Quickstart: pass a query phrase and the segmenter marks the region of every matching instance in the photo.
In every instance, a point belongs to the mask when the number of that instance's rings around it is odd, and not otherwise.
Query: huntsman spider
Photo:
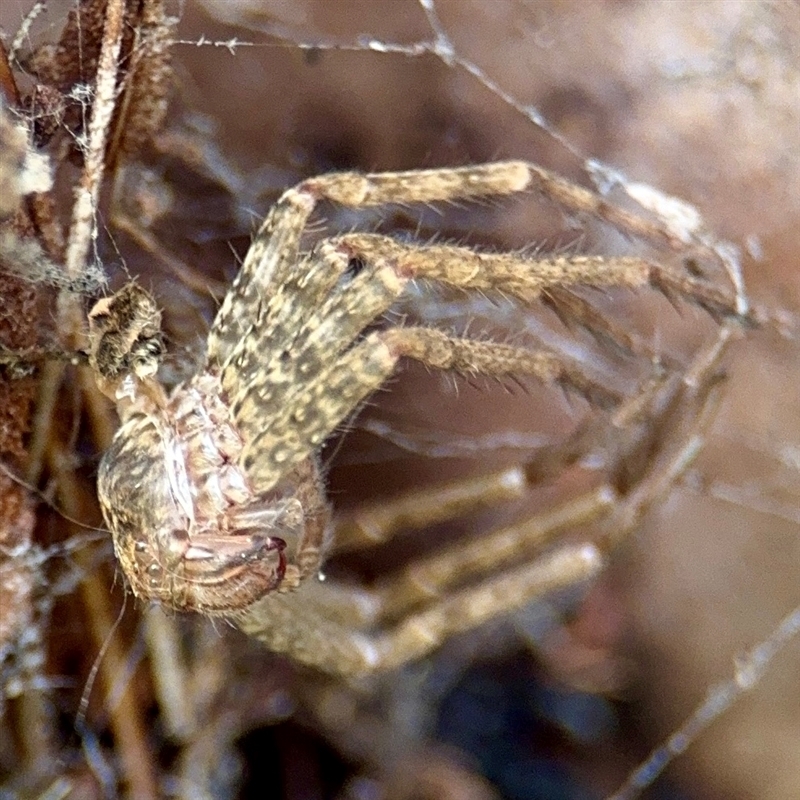
[[[191,379],[167,393],[156,377],[161,346],[159,309],[147,292],[133,284],[97,304],[90,315],[90,361],[102,388],[116,403],[122,423],[99,469],[99,496],[118,559],[136,597],[227,619],[271,649],[313,667],[346,677],[392,669],[429,652],[451,636],[598,573],[611,549],[686,469],[698,447],[717,392],[720,354],[741,318],[732,294],[705,278],[693,257],[675,268],[643,258],[573,255],[546,257],[484,252],[448,244],[410,244],[376,233],[350,233],[327,238],[303,251],[300,237],[320,200],[353,208],[474,199],[537,191],[571,213],[594,215],[634,239],[643,239],[668,252],[712,252],[700,239],[690,247],[655,215],[633,213],[528,162],[507,161],[462,168],[372,174],[338,173],[308,179],[282,194],[261,226],[209,332],[205,360]],[[579,426],[572,435],[521,464],[474,479],[437,487],[332,520],[319,458],[320,446],[393,374],[401,358],[469,375],[522,376],[563,387],[602,410],[601,422]],[[376,324],[416,279],[471,292],[500,293],[524,306],[544,301],[612,349],[635,350],[633,339],[572,289],[584,286],[656,291],[701,307],[720,323],[715,337],[679,370],[657,362],[632,396],[621,396],[565,355],[550,349],[455,337],[433,327]],[[367,588],[355,589],[316,579],[327,554],[388,540],[397,533],[517,497],[592,453],[603,453],[605,479],[595,488],[521,522],[439,550]]]

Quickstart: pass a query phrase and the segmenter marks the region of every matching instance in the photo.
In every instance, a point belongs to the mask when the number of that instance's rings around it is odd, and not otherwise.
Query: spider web
[[[794,796],[800,783],[795,764],[798,714],[787,698],[796,696],[797,655],[783,658],[765,675],[766,665],[798,630],[797,595],[798,456],[800,441],[795,403],[797,282],[792,268],[800,213],[800,150],[796,24],[790,4],[735,2],[611,6],[601,3],[565,8],[513,0],[456,2],[339,3],[207,2],[186,6],[175,49],[188,76],[193,107],[215,119],[220,174],[239,201],[225,208],[244,239],[277,190],[305,174],[358,165],[379,169],[463,163],[501,157],[525,157],[619,197],[643,198],[646,184],[653,205],[684,197],[700,210],[708,226],[742,251],[743,275],[733,272],[766,322],[761,330],[749,332],[733,353],[725,404],[698,465],[636,540],[624,578],[628,620],[641,674],[636,683],[653,742],[677,731],[634,783],[647,784],[670,753],[691,749],[675,766],[684,786],[728,796]],[[538,235],[537,223],[522,214],[505,223],[492,207],[457,218],[450,226],[467,240],[523,247]],[[456,433],[432,434],[383,423],[381,435],[429,452],[443,443],[458,451]],[[71,592],[88,567],[82,563],[68,579],[38,589],[43,619],[60,592]],[[481,435],[500,435],[504,445],[530,447],[527,431],[515,428],[513,418]],[[755,693],[700,738],[699,732],[742,691]],[[66,554],[82,547],[91,535],[82,533],[59,545]],[[193,300],[191,316],[207,319],[214,305]],[[35,659],[22,672],[44,682],[43,664]],[[427,214],[410,225],[434,229],[437,217]],[[669,340],[672,333],[660,320],[653,335]],[[250,121],[230,121],[247,106]],[[329,214],[331,227],[350,224]],[[631,797],[634,785],[614,796]],[[186,326],[179,317],[173,336]]]

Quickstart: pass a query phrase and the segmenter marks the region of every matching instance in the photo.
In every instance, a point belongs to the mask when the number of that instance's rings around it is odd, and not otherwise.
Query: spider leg
[[[265,491],[275,484],[286,469],[298,463],[390,375],[399,356],[406,355],[436,366],[490,374],[526,373],[548,381],[558,380],[603,406],[614,405],[619,398],[575,368],[560,362],[549,352],[532,353],[498,344],[460,342],[423,329],[387,333],[384,340],[353,344],[365,327],[392,305],[408,281],[418,276],[477,291],[501,290],[529,303],[548,288],[579,283],[633,287],[651,283],[666,293],[684,295],[719,315],[731,314],[732,301],[714,287],[688,275],[675,275],[640,258],[558,257],[534,260],[510,255],[477,253],[467,248],[436,245],[412,247],[379,235],[353,234],[325,241],[312,253],[301,256],[298,243],[304,227],[317,202],[324,199],[355,207],[387,203],[424,202],[522,191],[535,181],[554,190],[553,196],[570,195],[573,207],[604,209],[603,203],[588,203],[593,194],[523,162],[502,162],[467,168],[364,175],[343,172],[310,179],[284,193],[263,224],[220,311],[209,336],[208,362],[221,370],[221,382],[246,443],[246,467]],[[583,312],[584,324],[598,325]]]
[[[329,615],[332,598],[324,584],[303,585],[294,596],[270,593],[233,620],[243,631],[262,642],[271,650],[286,654],[303,663],[343,677],[352,678],[383,670],[390,670],[433,650],[450,636],[477,626],[497,615],[521,607],[544,594],[575,584],[592,576],[600,569],[603,560],[595,545],[586,544],[565,546],[532,563],[516,568],[480,584],[457,592],[431,607],[410,615],[388,631],[376,633],[358,630],[331,620]]]
[[[228,364],[242,338],[250,334],[256,325],[252,309],[262,306],[262,299],[270,286],[280,286],[297,268],[301,235],[314,206],[314,200],[305,193],[289,190],[277,201],[262,224],[216,316],[208,337],[207,348],[207,360],[209,364],[224,366]]]
[[[419,245],[400,242],[390,237],[377,234],[358,233],[345,235],[329,240],[351,256],[393,265],[398,274],[406,278],[428,279],[459,288],[486,292],[499,291],[530,304],[550,288],[583,285],[598,287],[612,286],[634,288],[650,285],[670,297],[681,297],[702,307],[717,319],[736,316],[735,299],[709,282],[671,270],[642,258],[575,255],[529,258],[511,253],[485,253],[453,245]]]
[[[299,464],[290,476],[290,480],[295,487],[294,496],[300,503],[304,512],[304,525],[299,537],[293,543],[293,550],[289,553],[283,581],[278,591],[286,591],[296,588],[302,579],[318,572],[325,548],[326,533],[329,529],[330,517],[329,505],[326,499],[319,466],[316,458],[312,456]]]
[[[616,206],[599,193],[574,184],[555,173],[530,162],[520,161],[499,161],[476,166],[368,174],[336,173],[315,177],[300,184],[297,188],[345,206],[360,207],[389,204],[427,203],[535,191],[570,212],[594,216],[631,235],[678,252],[685,252],[687,248],[687,228],[694,232],[696,225],[670,226]],[[692,241],[692,246],[717,262],[720,256],[701,241]]]
[[[643,515],[677,481],[696,455],[720,392],[716,364],[733,333],[733,327],[721,329],[719,336],[696,357],[683,376],[670,376],[648,386],[641,397],[631,398],[612,415],[611,434],[603,445],[614,448],[621,426],[647,425],[650,436],[634,430],[609,454],[608,480],[593,490],[526,520],[420,559],[365,590],[313,582],[301,586],[297,605],[277,594],[267,595],[236,620],[240,628],[272,648],[302,662],[347,678],[396,668],[431,651],[449,637],[521,607],[544,594],[590,578],[603,566],[604,554],[636,527]],[[594,542],[564,545],[540,555],[540,551],[567,529],[582,528],[592,522],[601,524]],[[416,518],[417,525],[439,519],[436,513],[429,519]],[[464,495],[456,502],[464,512]]]
[[[624,507],[629,518],[639,519],[644,512],[643,504],[661,496],[684,472],[701,443],[703,432],[712,414],[720,381],[715,367],[733,333],[733,328],[723,328],[713,342],[701,352],[683,375],[652,381],[644,390],[621,405],[611,416],[579,429],[564,445],[547,449],[520,465],[482,476],[416,492],[345,514],[337,520],[332,540],[333,553],[386,542],[403,529],[420,528],[491,506],[500,501],[519,499],[533,486],[551,478],[595,450],[603,451],[609,480],[587,496],[588,507],[596,518],[613,498],[628,494]],[[564,511],[558,508],[537,523],[543,533],[530,534],[536,539],[549,536],[550,526],[560,526]],[[608,525],[610,532],[630,529],[635,520],[627,519],[623,524]],[[502,539],[488,549],[493,552],[504,552]],[[674,438],[675,447],[664,447],[660,440]],[[676,437],[666,437],[666,430],[679,433]],[[564,509],[570,514],[577,512],[575,506]]]
[[[590,377],[567,360],[545,349],[528,349],[490,341],[479,341],[463,338],[452,337],[436,329],[420,327],[391,328],[379,335],[396,357],[404,356],[438,369],[455,371],[464,374],[480,374],[492,376],[517,375],[531,375],[546,385],[557,383],[584,396],[590,402],[602,408],[615,407],[621,400],[621,396]]]
[[[301,461],[313,450],[392,374],[402,356],[413,358],[436,368],[491,375],[526,374],[548,383],[557,381],[581,393],[591,401],[602,406],[614,406],[621,400],[617,394],[591,379],[559,357],[545,350],[529,350],[502,344],[454,338],[432,329],[410,327],[373,332],[316,373],[312,382],[305,384],[295,402],[284,405],[267,420],[258,408],[264,408],[268,402],[260,393],[260,384],[249,385],[232,407],[245,441],[242,457],[243,466],[258,485],[267,487],[275,484],[290,466]],[[272,388],[267,384],[262,391],[269,392]]]
[[[510,570],[522,563],[529,563],[539,556],[563,534],[606,518],[614,509],[620,497],[608,484],[599,487],[540,512],[529,518],[494,530],[482,531],[480,536],[438,549],[432,554],[413,560],[397,572],[380,579],[368,589],[360,590],[325,585],[325,610],[328,617],[341,623],[369,629],[383,625],[412,613],[422,605],[433,602],[468,582],[473,583],[489,578],[500,571]]]
[[[315,302],[338,277],[337,271],[313,270],[300,257],[300,238],[318,201],[327,200],[354,208],[391,203],[425,202],[512,193],[524,189],[526,169],[520,162],[498,162],[494,164],[451,170],[435,170],[371,174],[335,173],[309,179],[284,192],[261,225],[237,275],[217,314],[208,338],[207,360],[210,365],[228,366],[237,353],[239,342],[252,333],[260,340],[270,312],[287,302],[294,302],[302,313],[315,306]],[[347,260],[338,264],[347,267]],[[253,308],[262,310],[254,315]]]
[[[399,358],[407,356],[437,368],[491,375],[528,374],[548,383],[556,380],[604,408],[619,404],[619,395],[551,352],[527,350],[503,344],[456,339],[432,329],[400,328],[367,335],[361,342],[353,343],[365,328],[392,305],[411,277],[403,274],[409,257],[434,250],[404,248],[380,237],[368,237],[358,252],[359,272],[345,282],[346,266],[355,256],[348,237],[325,241],[305,260],[310,272],[338,276],[336,282],[327,284],[328,294],[311,307],[282,300],[281,290],[269,302],[262,333],[240,341],[222,371],[222,384],[231,399],[231,408],[246,444],[243,463],[249,474],[265,489],[274,485],[291,465],[299,463],[391,375]],[[436,277],[476,289],[498,284],[480,276],[503,263],[522,287],[536,271],[531,264],[512,257],[482,255],[469,250],[444,248],[446,265]],[[583,280],[597,271],[597,259],[567,260],[549,280],[537,279],[536,293],[553,280]],[[621,260],[600,276],[612,283],[635,281],[631,276],[644,270],[643,261]],[[462,254],[466,264],[458,266]]]
[[[413,327],[374,332],[353,345],[358,333],[391,305],[405,285],[402,260],[434,248],[410,248],[379,237],[367,237],[368,244],[383,242],[384,250],[360,249],[365,268],[349,285],[332,292],[317,310],[309,311],[292,348],[265,355],[263,349],[249,340],[240,347],[230,369],[223,372],[223,386],[232,398],[231,407],[245,441],[243,464],[248,473],[264,488],[272,487],[291,466],[301,461],[391,375],[400,357],[410,357],[435,368],[490,375],[528,374],[546,383],[558,382],[604,408],[619,404],[620,396],[561,357],[546,350],[530,350],[493,342],[481,342],[450,337],[438,330]],[[519,278],[531,272],[521,260],[458,250],[455,259],[447,247],[448,254],[436,277],[473,288],[483,288],[477,276],[485,273],[475,265],[487,266],[485,259],[504,260]],[[630,273],[639,274],[650,267],[639,259],[624,259],[600,274],[611,282],[630,281]],[[315,258],[329,264],[351,256],[339,238],[328,243]],[[569,265],[561,266],[560,278],[576,278]]]
[[[241,463],[256,486],[267,488],[274,486],[296,464],[307,458],[309,453],[319,448],[330,433],[370,394],[377,390],[393,372],[398,359],[374,332],[337,358],[328,362],[313,378],[312,382],[303,384],[301,393],[294,402],[275,407],[263,396],[271,391],[272,386],[258,383],[245,388],[232,407],[244,441]],[[265,418],[264,409],[269,409],[271,415]]]
[[[352,345],[365,328],[393,304],[405,284],[390,267],[371,264],[362,266],[356,275],[347,275],[348,256],[323,242],[299,265],[298,274],[308,276],[304,286],[276,289],[255,316],[258,330],[237,345],[228,364],[222,367],[222,384],[229,396],[232,409],[246,435],[262,431],[276,412],[292,406],[298,423],[307,398],[309,384],[315,384]],[[296,295],[307,290],[315,292],[314,300]]]
[[[686,251],[687,241],[663,225],[615,206],[595,192],[570,183],[554,173],[524,161],[507,161],[468,167],[367,174],[337,173],[311,178],[286,191],[276,203],[260,228],[240,270],[216,317],[208,342],[208,363],[226,364],[243,337],[254,328],[251,311],[259,305],[263,297],[274,293],[297,275],[301,235],[317,203],[326,200],[354,208],[388,204],[426,203],[502,195],[535,190],[572,212],[594,215],[632,235],[677,251]],[[700,242],[694,242],[695,248],[718,260],[718,255]]]
[[[575,444],[549,448],[525,463],[497,471],[410,492],[373,503],[362,503],[356,509],[347,511],[335,519],[330,551],[332,555],[383,544],[402,531],[420,529],[504,503],[520,500],[526,496],[532,485],[544,482],[589,453],[597,441],[595,425],[579,429],[572,438]],[[554,519],[561,519],[561,515],[554,510]]]

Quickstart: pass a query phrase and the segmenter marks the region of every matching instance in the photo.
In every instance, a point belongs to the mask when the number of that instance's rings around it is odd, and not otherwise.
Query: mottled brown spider
[[[632,529],[648,504],[683,472],[696,450],[718,373],[717,361],[737,317],[731,297],[693,270],[682,273],[637,257],[558,256],[540,259],[439,244],[411,245],[377,234],[355,233],[326,238],[304,253],[299,240],[318,201],[325,200],[355,208],[385,204],[429,203],[537,191],[572,212],[597,215],[626,233],[678,251],[686,244],[670,226],[616,207],[598,195],[527,162],[509,161],[464,168],[370,174],[340,173],[309,179],[282,194],[261,227],[211,329],[204,364],[192,378],[168,395],[154,376],[161,349],[158,309],[148,294],[134,284],[96,306],[90,317],[90,360],[104,390],[116,403],[123,422],[99,469],[99,496],[120,564],[136,596],[179,609],[226,617],[274,650],[329,672],[350,676],[396,667],[431,650],[452,634],[522,605],[543,593],[589,577],[601,567],[605,550]],[[436,489],[331,524],[318,457],[320,446],[391,375],[404,356],[438,369],[495,376],[524,375],[574,391],[611,414],[601,430],[583,427],[560,446],[523,465],[470,482]],[[454,337],[427,326],[370,328],[417,278],[480,292],[500,291],[526,305],[543,298],[599,337],[628,348],[631,338],[564,286],[651,287],[700,305],[720,321],[719,336],[681,373],[657,367],[635,396],[625,399],[557,352]],[[315,578],[326,550],[385,540],[397,531],[524,493],[527,487],[582,457],[592,447],[602,446],[610,478],[597,489],[518,525],[424,559],[370,590],[347,591]],[[600,519],[606,525],[595,538],[543,549],[560,531]]]

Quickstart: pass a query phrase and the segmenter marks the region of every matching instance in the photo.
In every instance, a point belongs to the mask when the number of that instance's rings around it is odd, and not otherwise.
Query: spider
[[[636,525],[646,508],[683,473],[696,451],[717,394],[719,357],[741,317],[731,297],[702,275],[696,264],[682,272],[640,258],[564,255],[547,258],[484,252],[448,244],[408,244],[380,234],[352,233],[326,238],[305,252],[299,240],[316,205],[322,200],[353,208],[460,200],[538,191],[571,212],[597,215],[629,234],[678,250],[687,246],[670,227],[615,206],[595,194],[529,162],[507,161],[467,167],[369,174],[335,173],[305,180],[281,195],[259,230],[209,332],[205,361],[193,377],[168,394],[155,376],[162,347],[158,306],[136,283],[99,302],[90,314],[90,363],[104,392],[116,402],[122,423],[100,465],[98,487],[104,517],[113,537],[115,552],[135,596],[177,609],[226,618],[273,650],[343,678],[393,669],[434,649],[448,637],[599,572],[608,550]],[[481,478],[436,488],[332,521],[319,459],[320,446],[390,377],[403,357],[432,368],[492,376],[527,376],[577,393],[609,415],[601,424],[581,425],[567,440],[516,466]],[[633,397],[620,396],[559,352],[451,336],[434,327],[373,326],[416,278],[474,292],[501,292],[526,306],[542,299],[606,343],[628,350],[636,345],[618,324],[600,315],[569,286],[651,288],[701,306],[719,322],[718,334],[682,372],[658,363]],[[603,453],[608,477],[599,487],[523,522],[421,559],[374,588],[353,591],[316,579],[324,554],[387,540],[396,533],[518,496],[594,451]],[[561,531],[584,528],[590,522],[601,522],[600,532],[582,541],[552,544]]]

